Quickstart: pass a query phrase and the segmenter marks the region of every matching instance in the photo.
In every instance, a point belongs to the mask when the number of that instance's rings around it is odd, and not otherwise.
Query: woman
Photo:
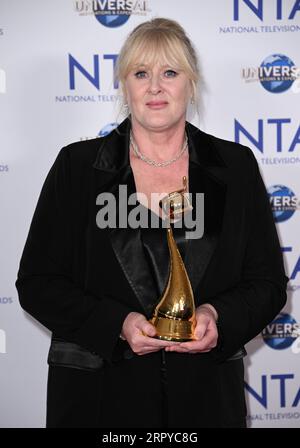
[[[47,427],[245,427],[246,411],[243,384],[243,346],[266,326],[284,306],[286,282],[278,240],[266,192],[254,157],[248,148],[208,135],[186,122],[188,104],[197,102],[199,72],[195,51],[181,26],[172,20],[155,19],[138,26],[126,40],[119,57],[118,74],[129,116],[115,131],[103,138],[73,144],[61,150],[44,184],[33,219],[24,251],[16,284],[22,307],[53,332],[48,361],[49,366],[47,410]],[[183,175],[187,177],[189,193],[204,193],[204,236],[188,240],[180,229],[174,233],[194,291],[196,310],[195,340],[178,343],[155,338],[156,330],[149,321],[168,276],[168,254],[165,229],[104,226],[100,219],[104,207],[103,194],[112,194],[116,201],[117,216],[122,213],[120,186],[126,186],[127,195],[137,192],[140,205],[162,222],[165,218],[153,193],[166,194],[181,188]]]

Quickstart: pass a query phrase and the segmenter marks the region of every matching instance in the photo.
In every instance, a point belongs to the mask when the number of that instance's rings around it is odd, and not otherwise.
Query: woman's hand
[[[178,343],[176,343],[153,338],[156,334],[156,330],[154,326],[147,320],[145,316],[136,312],[132,312],[128,314],[123,323],[121,334],[121,337],[127,341],[134,353],[142,355],[158,351],[167,347],[173,346]]]
[[[179,343],[170,347],[165,348],[166,351],[174,351],[184,353],[192,353],[190,354],[208,352],[215,347],[216,347],[218,338],[218,332],[217,328],[216,323],[218,316],[217,312],[213,306],[209,304],[204,304],[196,308],[196,324],[195,328],[194,333],[196,340],[191,341],[187,342]]]

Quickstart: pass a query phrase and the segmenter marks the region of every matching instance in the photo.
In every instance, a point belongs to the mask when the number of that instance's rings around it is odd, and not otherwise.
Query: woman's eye
[[[176,71],[169,69],[170,70],[166,70],[164,73],[165,76],[169,78],[176,77],[178,73]]]
[[[141,79],[146,78],[147,74],[146,71],[140,71],[136,72],[134,76],[139,79]]]

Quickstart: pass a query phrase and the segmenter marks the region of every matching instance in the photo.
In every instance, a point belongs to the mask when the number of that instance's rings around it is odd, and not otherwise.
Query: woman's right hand
[[[134,353],[138,355],[142,355],[158,351],[168,346],[174,345],[174,342],[164,341],[153,337],[156,335],[156,330],[154,326],[148,321],[144,315],[137,312],[130,312],[124,320],[121,333],[121,337],[127,341]]]

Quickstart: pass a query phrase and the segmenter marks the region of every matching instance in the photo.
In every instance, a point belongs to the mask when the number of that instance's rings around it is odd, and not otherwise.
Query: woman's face
[[[191,83],[186,74],[182,71],[176,69],[168,65],[161,65],[157,64],[152,67],[144,66],[138,66],[129,72],[124,84],[125,92],[125,97],[130,110],[133,124],[138,124],[147,130],[158,131],[169,129],[179,124],[185,123],[187,106],[192,94]]]

